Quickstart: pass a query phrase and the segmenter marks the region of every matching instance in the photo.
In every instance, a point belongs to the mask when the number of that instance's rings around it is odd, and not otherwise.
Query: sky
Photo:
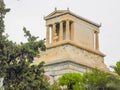
[[[105,63],[108,67],[116,64],[116,62],[120,60],[120,17],[120,0],[4,0],[6,7],[11,9],[12,10],[8,13],[7,14],[5,19],[6,31],[9,35],[9,39],[14,41],[15,42],[19,43],[22,42],[26,42],[26,39],[24,38],[24,34],[23,30],[22,30],[24,26],[34,35],[39,36],[39,39],[41,39],[45,38],[45,33],[46,29],[45,26],[45,22],[43,18],[49,14],[54,11],[55,7],[59,10],[66,10],[68,7],[70,11],[71,11],[78,15],[88,19],[99,24],[101,23],[100,34],[99,33],[100,45],[100,51],[104,53],[106,55],[105,59],[104,57]]]

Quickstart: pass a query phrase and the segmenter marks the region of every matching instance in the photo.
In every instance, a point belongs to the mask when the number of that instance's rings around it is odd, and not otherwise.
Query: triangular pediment
[[[58,15],[65,13],[63,12],[59,12],[55,11],[57,12],[52,13],[46,17],[52,17]]]
[[[57,16],[61,15],[67,12],[67,10],[57,10],[53,12],[46,16],[45,19],[46,19]]]
[[[92,21],[87,19],[75,14],[68,9],[69,10],[56,10],[51,13],[45,17],[43,18],[46,20],[59,16],[65,14],[69,14],[75,17],[77,17],[77,18],[87,22],[94,25],[98,27],[102,26],[98,24],[93,22]]]

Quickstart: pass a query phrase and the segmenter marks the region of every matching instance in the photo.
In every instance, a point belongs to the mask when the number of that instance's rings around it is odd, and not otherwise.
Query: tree
[[[120,88],[120,80],[119,76],[108,73],[106,73],[97,69],[93,69],[92,72],[87,72],[82,75],[77,73],[77,75],[74,73],[64,74],[61,78],[60,76],[59,83],[62,87],[63,86],[66,85],[68,88],[68,90],[119,90]]]
[[[115,71],[119,76],[120,74],[120,61],[119,61],[115,64],[117,65],[113,67]]]
[[[32,36],[28,30],[25,29],[27,28],[23,28],[23,29],[25,33],[26,38],[27,36],[28,42],[26,43],[22,43],[19,45],[15,44],[13,48],[12,46],[11,49],[14,48],[16,48],[13,55],[10,56],[14,57],[10,59],[12,59],[10,63],[9,62],[9,66],[6,70],[6,75],[4,77],[4,83],[5,89],[10,90],[22,90],[20,89],[25,90],[23,89],[28,90],[38,90],[43,89],[47,90],[48,86],[46,80],[44,76],[44,64],[43,62],[38,65],[39,66],[33,65],[32,66],[32,61],[33,61],[35,56],[39,53],[39,47],[41,50],[45,50],[44,40],[36,41],[37,38],[34,36]]]
[[[113,90],[119,90],[120,88],[120,76],[119,78],[120,72],[120,61],[118,61],[115,66],[111,66],[111,68],[113,68],[115,72],[115,75],[111,75],[109,81],[107,85],[109,89],[110,88]]]
[[[106,73],[97,69],[93,69],[93,71],[92,72],[88,72],[83,75],[84,77],[84,84],[86,87],[85,88],[89,90],[119,90],[120,88],[120,80],[118,76],[110,73]]]
[[[50,90],[64,90],[60,88],[58,84],[59,83],[55,83],[51,85],[50,86]]]
[[[106,90],[106,85],[109,79],[109,75],[103,72],[104,71],[100,71],[97,69],[93,69],[92,72],[87,72],[83,75],[84,77],[84,83],[85,85],[88,90]]]
[[[68,73],[66,74],[65,74],[61,77],[59,79],[59,84],[62,86],[67,86],[68,90],[74,90],[74,88],[76,88],[76,85],[79,85],[79,88],[83,90],[84,90],[83,87],[83,82],[82,84],[83,78],[84,77],[80,74],[78,73]],[[78,89],[76,89],[76,90],[77,90]]]
[[[118,76],[114,75],[109,75],[109,79],[107,84],[106,85],[107,89],[110,90],[120,90],[120,78]]]
[[[9,53],[9,50],[5,47],[11,47],[7,45],[10,43],[11,46],[11,42],[9,40],[8,42],[7,35],[4,35],[5,28],[4,25],[4,18],[6,13],[9,12],[10,9],[6,9],[5,6],[6,5],[2,2],[0,2],[0,77],[3,77],[5,73],[4,73],[6,69],[5,69],[7,66],[6,62],[7,56],[6,55],[8,51]]]
[[[2,2],[0,2],[0,77],[4,77],[3,85],[4,85],[5,90],[42,90],[47,90],[48,88],[48,83],[46,82],[46,78],[44,76],[44,62],[41,62],[38,66],[34,65],[32,65],[32,63],[34,59],[39,52],[40,48],[41,50],[45,50],[45,47],[44,40],[37,40],[38,37],[36,37],[30,34],[30,33],[24,26],[23,30],[25,33],[25,37],[27,38],[28,42],[19,44],[17,44],[9,40],[8,39],[8,35],[6,35],[4,34],[5,30],[4,25],[4,20],[3,20],[6,13],[7,11],[8,13],[9,9],[5,9],[5,4]]]

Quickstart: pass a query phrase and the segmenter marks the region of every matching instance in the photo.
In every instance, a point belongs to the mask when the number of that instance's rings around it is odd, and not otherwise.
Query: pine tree
[[[5,35],[5,31],[4,20],[3,21],[5,14],[11,9],[6,9],[5,6],[6,5],[2,2],[0,2],[0,77],[4,77],[3,85],[4,85],[5,90],[42,90],[47,90],[48,88],[48,83],[46,82],[46,78],[44,76],[44,62],[41,62],[38,66],[34,65],[32,65],[32,63],[34,59],[39,52],[39,49],[44,50],[45,50],[45,47],[44,40],[37,40],[38,37],[36,37],[30,34],[30,33],[24,26],[23,30],[25,33],[25,37],[27,38],[28,42],[19,44],[17,44],[9,40],[8,39],[8,35]]]
[[[5,6],[4,2],[1,2],[0,0],[0,77],[3,77],[5,73],[5,71],[7,67],[7,63],[6,63],[8,59],[8,54],[9,50],[8,49],[10,46],[12,42],[8,41],[7,36],[8,35],[4,35],[5,28],[4,23],[4,18],[6,13],[9,12],[10,9],[6,9]],[[9,46],[7,45],[10,44]]]

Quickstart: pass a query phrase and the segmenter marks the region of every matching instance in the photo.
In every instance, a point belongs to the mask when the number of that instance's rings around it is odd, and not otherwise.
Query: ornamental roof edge
[[[62,15],[69,14],[73,16],[86,22],[96,26],[99,27],[101,27],[101,24],[96,23],[92,21],[81,16],[77,15],[68,9],[66,10],[60,10],[54,9],[56,10],[44,17],[45,20],[53,19],[52,18],[61,16]],[[56,13],[61,13],[56,15],[55,16]]]

